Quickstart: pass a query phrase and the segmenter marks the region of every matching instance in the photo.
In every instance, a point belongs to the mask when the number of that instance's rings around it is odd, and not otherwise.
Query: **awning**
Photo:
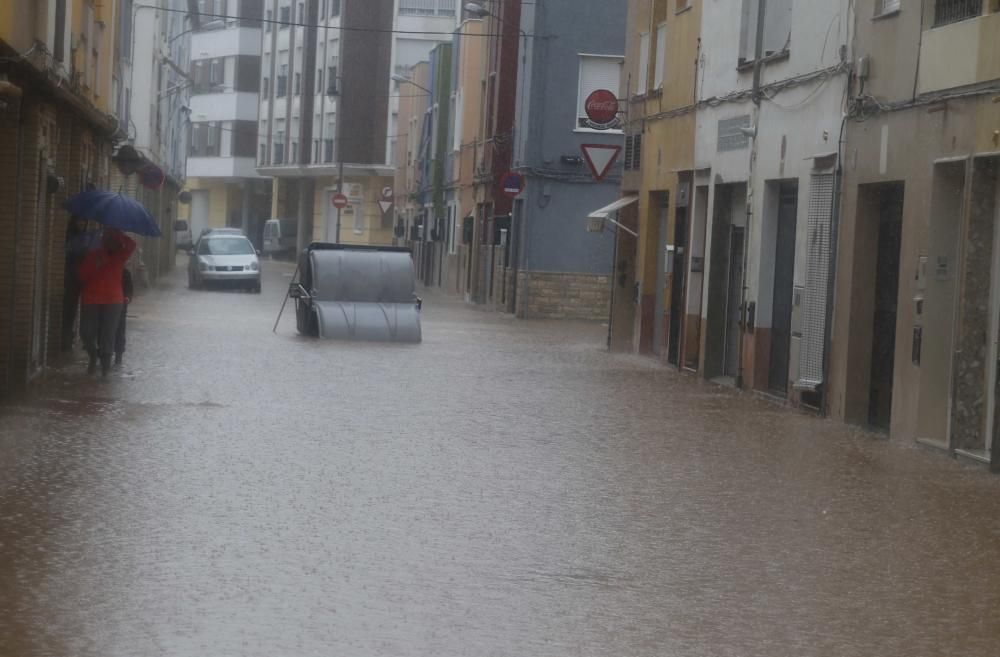
[[[638,237],[637,233],[620,223],[615,219],[610,216],[616,213],[620,210],[638,201],[638,196],[625,196],[606,206],[592,212],[588,216],[589,219],[599,219],[609,221],[620,229],[628,233],[634,237]]]

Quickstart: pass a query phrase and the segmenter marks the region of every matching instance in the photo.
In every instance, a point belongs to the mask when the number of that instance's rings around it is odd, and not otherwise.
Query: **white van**
[[[271,256],[287,254],[293,254],[296,248],[297,236],[297,219],[270,219],[264,224],[262,253]]]
[[[177,220],[174,222],[175,244],[176,250],[192,251],[193,246],[193,239],[189,224],[186,220]]]

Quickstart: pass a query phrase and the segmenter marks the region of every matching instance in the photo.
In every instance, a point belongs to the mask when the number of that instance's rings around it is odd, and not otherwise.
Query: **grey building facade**
[[[625,43],[626,0],[586,3],[585,11],[578,0],[550,0],[545,3],[525,4],[522,11],[522,36],[514,140],[513,169],[525,178],[525,189],[515,201],[507,235],[507,278],[511,281],[506,300],[507,307],[521,317],[608,319],[614,251],[614,234],[610,231],[588,232],[588,214],[615,201],[619,196],[622,157],[618,159],[599,183],[583,160],[582,144],[623,146],[624,138],[618,122],[600,130],[585,119],[584,100],[596,89],[618,90]]]

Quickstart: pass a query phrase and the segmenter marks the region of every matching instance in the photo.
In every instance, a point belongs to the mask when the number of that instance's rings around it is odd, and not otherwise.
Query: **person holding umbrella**
[[[124,304],[123,275],[126,263],[136,248],[136,243],[125,235],[123,230],[150,237],[161,237],[161,232],[154,218],[139,202],[120,193],[93,189],[82,192],[67,200],[64,206],[70,213],[88,217],[105,226],[101,247],[86,254],[80,268],[81,298],[81,336],[90,358],[88,372],[95,373],[99,360],[104,377],[108,374],[115,349],[116,335]]]
[[[80,319],[83,342],[89,357],[88,374],[96,373],[98,360],[100,361],[102,376],[107,376],[115,350],[116,336],[124,305],[123,272],[126,264],[136,247],[136,243],[117,228],[106,227],[103,234],[101,247],[87,253],[80,267],[79,276],[81,284],[81,306]]]

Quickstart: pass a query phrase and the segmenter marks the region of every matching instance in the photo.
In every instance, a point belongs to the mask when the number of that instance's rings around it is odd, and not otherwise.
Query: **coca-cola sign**
[[[609,129],[618,126],[619,103],[615,94],[609,90],[600,89],[591,93],[585,101],[585,111],[587,118],[586,127],[597,129]]]

